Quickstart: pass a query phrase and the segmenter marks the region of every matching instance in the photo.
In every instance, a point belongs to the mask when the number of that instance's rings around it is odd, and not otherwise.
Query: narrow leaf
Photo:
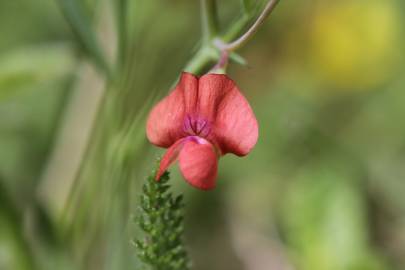
[[[64,15],[67,21],[70,25],[79,42],[89,56],[100,70],[108,74],[110,73],[109,67],[103,52],[96,37],[95,31],[92,28],[90,18],[86,14],[83,7],[78,0],[57,0]]]

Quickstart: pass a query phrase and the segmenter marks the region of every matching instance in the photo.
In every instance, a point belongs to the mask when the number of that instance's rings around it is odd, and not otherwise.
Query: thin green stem
[[[206,44],[210,42],[218,33],[218,22],[217,11],[216,0],[200,0],[201,6],[201,13],[203,42]]]
[[[217,63],[209,72],[210,73],[222,74],[226,74],[226,71],[229,59],[229,52],[227,51],[222,51],[221,55]]]
[[[209,68],[209,64],[211,63],[215,63],[215,62],[218,58],[218,54],[214,47],[210,46],[203,46],[197,53],[187,64],[184,69],[185,71],[196,74],[203,72],[205,69]]]
[[[127,37],[128,33],[127,24],[128,26],[127,17],[127,12],[128,0],[117,0],[116,3],[116,18],[118,37],[118,64],[120,68],[121,68],[125,59],[127,51]]]
[[[250,40],[271,13],[275,8],[280,0],[269,0],[269,1],[264,8],[262,12],[255,22],[254,23],[244,34],[234,41],[230,43],[226,43],[219,41],[221,40],[216,40],[215,44],[220,50],[233,51],[241,47],[249,40]]]
[[[244,14],[234,23],[232,25],[227,31],[223,36],[222,34],[222,40],[225,42],[231,42],[233,39],[241,34],[251,20],[251,16],[247,14]]]

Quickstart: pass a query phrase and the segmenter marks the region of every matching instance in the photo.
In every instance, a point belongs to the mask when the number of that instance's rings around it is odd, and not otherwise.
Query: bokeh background
[[[209,192],[194,190],[182,180],[176,168],[173,169],[171,182],[177,192],[184,192],[186,199],[186,241],[196,269],[303,270],[405,270],[405,63],[404,50],[405,2],[401,0],[327,0],[293,1],[282,0],[275,12],[251,41],[238,52],[249,62],[245,67],[231,62],[228,72],[251,102],[260,124],[260,137],[256,148],[246,157],[225,156],[221,159],[217,188]],[[201,33],[198,1],[176,0],[129,1],[127,29],[131,34],[118,78],[110,81],[88,53],[89,43],[81,43],[72,27],[81,16],[67,18],[62,7],[73,8],[68,3],[80,2],[82,9],[94,29],[109,60],[126,48],[117,47],[113,1],[103,0],[56,1],[52,0],[0,1],[0,270],[51,269],[139,269],[132,240],[138,234],[133,218],[136,212],[138,189],[162,151],[146,143],[143,126],[145,115],[155,101],[167,92],[198,47]],[[228,0],[219,2],[219,16],[222,29],[226,29],[241,17],[239,1]],[[123,89],[106,102],[102,95],[109,88]],[[116,104],[101,112],[96,108],[110,101]],[[88,154],[86,144],[102,146]],[[93,133],[89,132],[96,121],[104,123]]]

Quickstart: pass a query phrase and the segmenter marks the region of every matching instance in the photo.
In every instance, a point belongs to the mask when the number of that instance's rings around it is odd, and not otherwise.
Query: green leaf
[[[76,0],[58,0],[61,9],[67,21],[70,25],[72,30],[76,36],[79,42],[84,49],[87,54],[93,59],[93,61],[99,69],[108,75],[110,74],[110,69],[107,62],[103,51],[102,50],[96,37],[96,34],[94,30],[91,25],[91,21],[89,17],[84,10],[84,8],[81,3]]]

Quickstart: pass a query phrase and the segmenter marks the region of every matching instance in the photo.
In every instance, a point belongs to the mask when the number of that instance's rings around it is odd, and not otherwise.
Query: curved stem
[[[209,73],[224,74],[226,73],[226,69],[228,64],[229,58],[229,52],[225,50],[223,50],[217,63],[209,72]]]
[[[278,3],[280,1],[278,0],[269,0],[264,9],[253,25],[247,30],[244,34],[234,41],[230,43],[224,43],[217,40],[215,45],[221,50],[232,51],[236,50],[242,46],[257,32],[259,28],[274,9]]]

